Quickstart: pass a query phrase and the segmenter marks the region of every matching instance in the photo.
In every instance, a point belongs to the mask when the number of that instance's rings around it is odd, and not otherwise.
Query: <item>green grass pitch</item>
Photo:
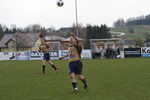
[[[150,58],[128,58],[126,59],[114,59],[98,60],[100,59],[92,60],[83,60],[84,70],[84,74],[88,81],[89,88],[86,90],[83,89],[83,85],[78,79],[78,85],[80,92],[78,93],[73,93],[71,84],[69,79],[67,66],[69,61],[53,61],[60,69],[59,73],[55,73],[53,69],[47,64],[46,71],[47,73],[44,75],[37,74],[41,71],[41,61],[1,61],[0,64],[0,100],[150,100]]]

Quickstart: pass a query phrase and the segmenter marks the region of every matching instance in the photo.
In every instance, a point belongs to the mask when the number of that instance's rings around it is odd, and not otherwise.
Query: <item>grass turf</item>
[[[129,58],[127,59],[114,59],[98,60],[100,59],[94,60],[83,60],[84,70],[84,75],[87,77],[89,88],[86,90],[83,89],[83,84],[78,80],[78,86],[81,92],[77,93],[72,93],[72,87],[69,79],[67,66],[68,62],[66,61],[53,61],[60,69],[60,73],[55,73],[50,66],[47,65],[46,69],[47,73],[44,75],[37,74],[41,69],[40,61],[1,61],[0,64],[0,100],[149,100],[150,98],[150,58]]]

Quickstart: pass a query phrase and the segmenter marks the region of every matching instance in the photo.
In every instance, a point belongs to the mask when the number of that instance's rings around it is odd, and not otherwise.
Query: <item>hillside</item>
[[[127,26],[123,27],[110,28],[110,30],[112,34],[113,37],[117,37],[116,36],[118,37],[132,39],[139,38],[144,39],[145,37],[144,38],[145,34],[146,33],[150,34],[150,25],[135,25],[134,27],[133,25],[134,33],[132,34],[130,33]],[[121,33],[125,33],[121,35],[120,36]]]

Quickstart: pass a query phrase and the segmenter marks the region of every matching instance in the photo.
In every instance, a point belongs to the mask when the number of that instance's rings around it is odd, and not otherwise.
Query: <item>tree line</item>
[[[122,18],[120,18],[112,24],[114,25],[112,26],[117,27],[129,26],[134,25],[150,25],[150,14],[148,15],[147,15],[143,16],[145,15],[133,18],[128,18],[126,21]]]
[[[15,27],[17,26],[13,24],[13,26],[12,24],[10,28],[9,28],[5,25],[4,24],[0,24],[0,34],[9,34],[22,33],[34,33],[41,32],[45,32],[53,28],[47,28],[40,26],[42,25],[36,24],[28,25],[27,27],[21,28]]]
[[[11,26],[9,29],[6,25],[0,24],[0,38],[2,38],[2,35],[7,34],[12,34],[19,33],[17,34],[26,33],[45,33],[45,35],[56,35],[56,34],[63,37],[68,37],[72,31],[73,32],[76,33],[76,26],[74,23],[72,27],[71,25],[71,29],[70,32],[62,32],[59,30],[55,30],[55,28],[53,27],[47,28],[43,27],[40,25],[36,24],[32,25],[28,25],[27,27],[23,28],[17,28],[16,25],[11,25]],[[83,25],[82,27],[82,24],[77,25],[80,27],[78,27],[79,33],[79,37],[85,40],[86,46],[85,44],[85,48],[90,48],[90,39],[100,39],[111,38],[111,35],[110,30],[107,25],[103,24],[99,26],[100,25],[90,25],[90,24],[84,27]]]

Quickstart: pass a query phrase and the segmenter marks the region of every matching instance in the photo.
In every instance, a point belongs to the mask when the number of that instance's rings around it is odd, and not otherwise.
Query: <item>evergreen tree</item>
[[[93,26],[89,25],[85,28],[87,28],[86,31],[87,29],[86,38],[86,43],[85,48],[89,49],[90,47],[90,39],[102,39],[111,38],[111,33],[108,31],[110,31],[108,27],[106,26],[108,25],[103,24],[105,25],[97,26]]]

